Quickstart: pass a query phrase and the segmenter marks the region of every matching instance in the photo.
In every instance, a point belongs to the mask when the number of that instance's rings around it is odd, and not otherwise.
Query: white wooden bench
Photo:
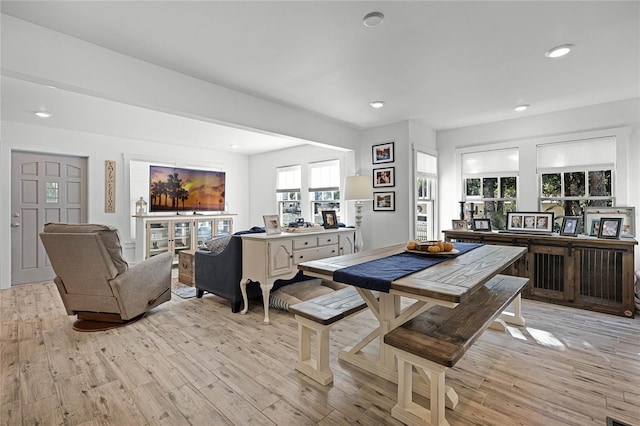
[[[333,374],[329,366],[329,339],[330,328],[335,324],[359,312],[368,306],[357,291],[355,287],[348,287],[290,306],[289,311],[293,313],[298,324],[298,360],[294,368],[325,386],[333,382]],[[316,337],[315,356],[311,354],[311,337],[314,331]]]
[[[392,347],[394,354],[398,360],[398,400],[392,411],[392,416],[408,425],[450,425],[445,418],[445,398],[447,391],[445,384],[445,373],[448,367],[453,367],[475,341],[498,317],[506,307],[515,300],[519,312],[520,293],[530,280],[524,278],[501,275],[497,275],[491,280],[454,308],[434,306],[384,336],[384,342]],[[413,366],[430,386],[430,408],[425,408],[412,400],[413,384]]]

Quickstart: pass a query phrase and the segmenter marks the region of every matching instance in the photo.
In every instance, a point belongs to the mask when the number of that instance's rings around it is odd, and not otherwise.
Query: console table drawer
[[[318,243],[318,237],[314,236],[312,237],[298,238],[294,238],[293,241],[293,248],[294,250],[305,249],[315,247],[317,247]]]
[[[301,262],[315,260],[339,255],[339,248],[337,244],[333,245],[294,251],[293,258],[294,256],[294,264],[297,264]]]
[[[339,244],[338,243],[339,236],[336,234],[333,235],[321,236],[318,237],[318,244],[319,246],[323,246],[335,244]]]

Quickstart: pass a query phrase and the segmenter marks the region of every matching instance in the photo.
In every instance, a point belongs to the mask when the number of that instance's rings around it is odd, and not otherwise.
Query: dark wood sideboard
[[[530,282],[523,293],[523,297],[627,317],[634,317],[634,249],[638,242],[634,239],[600,239],[593,237],[568,237],[553,235],[541,235],[451,230],[443,231],[446,241],[471,242],[488,244],[521,246],[529,248],[527,254],[503,273],[529,278]]]

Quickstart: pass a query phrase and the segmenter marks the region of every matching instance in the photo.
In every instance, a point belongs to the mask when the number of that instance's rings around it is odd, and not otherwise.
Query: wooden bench
[[[398,360],[398,400],[392,411],[392,416],[408,425],[450,425],[445,418],[445,398],[447,391],[445,384],[445,373],[447,368],[453,367],[476,340],[502,312],[505,308],[515,300],[519,303],[521,290],[527,285],[529,279],[511,276],[498,275],[452,309],[441,306],[434,306],[384,336],[384,342],[392,347],[394,354]],[[430,383],[430,410],[412,401],[413,380],[413,365],[427,383]],[[453,392],[455,398],[454,405],[457,401],[457,395]],[[449,391],[448,396],[453,397]]]
[[[290,306],[289,311],[293,313],[298,324],[298,360],[294,368],[325,386],[333,382],[333,374],[329,366],[329,333],[332,326],[342,320],[361,311],[367,307],[366,303],[360,295],[355,287],[348,287]],[[314,330],[316,335],[315,357],[312,357],[311,348],[311,335]]]

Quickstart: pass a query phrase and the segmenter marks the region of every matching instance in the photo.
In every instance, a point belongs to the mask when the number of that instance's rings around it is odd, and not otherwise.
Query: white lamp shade
[[[350,176],[345,179],[344,192],[344,200],[369,200],[373,199],[373,184],[371,176]]]

